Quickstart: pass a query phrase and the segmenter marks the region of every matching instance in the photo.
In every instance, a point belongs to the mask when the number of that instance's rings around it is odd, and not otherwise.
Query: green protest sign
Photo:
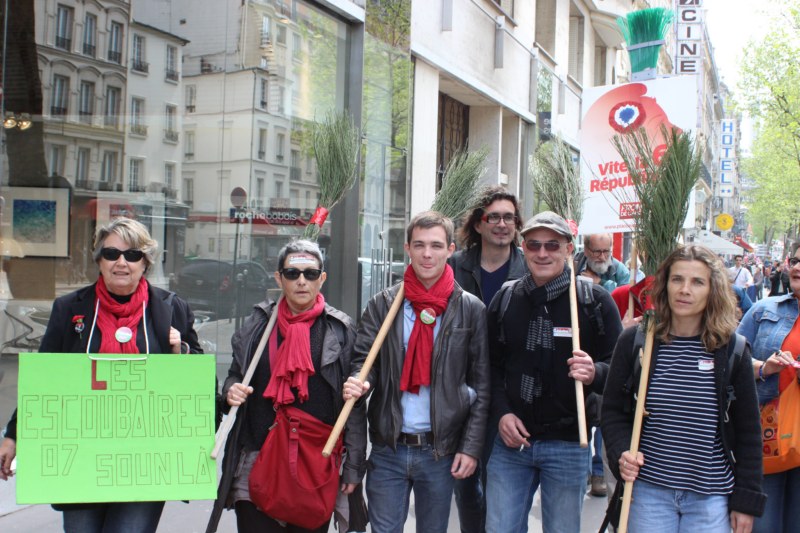
[[[17,503],[24,504],[214,499],[216,495],[216,463],[209,455],[214,446],[215,388],[215,357],[208,354],[179,355],[169,354],[131,355],[26,353],[20,355],[18,388]]]

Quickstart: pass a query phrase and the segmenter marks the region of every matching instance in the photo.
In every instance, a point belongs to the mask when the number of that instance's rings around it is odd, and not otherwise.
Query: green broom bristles
[[[455,221],[459,219],[473,204],[476,192],[476,186],[485,172],[484,164],[489,151],[487,147],[482,147],[476,151],[470,152],[465,149],[460,149],[455,152],[447,166],[442,182],[442,187],[435,197],[431,209],[437,211]]]
[[[583,185],[569,146],[557,137],[540,145],[531,159],[529,166],[534,191],[545,203],[551,210],[568,220],[574,220],[577,225],[582,218],[584,195]]]
[[[313,135],[313,148],[316,161],[320,188],[319,206],[331,210],[334,206],[354,184],[356,177],[356,169],[361,141],[360,135],[349,112],[335,110],[328,113],[323,121],[314,126]],[[318,238],[321,227],[314,223],[310,223],[306,227],[301,238],[314,241]]]
[[[673,19],[673,12],[665,8],[657,7],[631,12],[625,17],[618,17],[617,23],[629,48],[629,54],[632,73],[637,73],[657,66],[661,43],[630,50],[631,45],[643,43],[663,41]]]

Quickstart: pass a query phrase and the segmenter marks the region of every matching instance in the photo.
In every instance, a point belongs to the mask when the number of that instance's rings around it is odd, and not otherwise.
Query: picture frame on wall
[[[65,188],[10,187],[2,187],[0,194],[4,199],[4,205],[0,222],[0,232],[4,238],[13,238],[19,245],[25,257],[69,257],[69,232],[70,190]]]

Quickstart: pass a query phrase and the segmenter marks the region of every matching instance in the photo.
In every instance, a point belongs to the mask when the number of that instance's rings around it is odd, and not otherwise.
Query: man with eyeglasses
[[[576,273],[588,277],[611,293],[617,287],[630,283],[630,271],[623,263],[613,257],[613,239],[611,234],[603,233],[584,236],[584,250],[575,256]]]
[[[454,273],[456,282],[466,291],[480,298],[487,307],[496,293],[505,281],[519,279],[528,272],[522,252],[518,245],[521,223],[517,198],[503,187],[497,185],[487,187],[480,193],[472,209],[465,214],[459,234],[463,249],[455,253],[449,261]],[[473,475],[466,479],[455,481],[455,495],[462,533],[482,533],[485,529],[485,468],[496,432],[497,422],[489,421],[484,451]]]
[[[452,221],[437,212],[430,211],[416,215],[407,227],[405,250],[411,260],[404,276],[404,300],[365,382],[350,376],[344,386],[344,399],[359,398],[371,390],[368,409],[369,434],[372,445],[368,466],[364,465],[370,523],[373,531],[384,533],[402,533],[409,509],[409,494],[413,489],[415,497],[416,531],[420,533],[447,533],[454,481],[472,476],[483,447],[489,403],[489,372],[486,309],[479,299],[459,286],[447,261],[454,249]],[[400,288],[397,284],[375,295],[368,303],[357,334],[351,376],[358,374]]]
[[[488,312],[492,383],[492,416],[499,421],[499,430],[487,468],[487,533],[513,533],[527,530],[527,518],[536,490],[541,486],[543,531],[579,533],[581,512],[586,483],[587,453],[579,444],[578,421],[574,380],[583,383],[585,397],[602,393],[612,352],[622,328],[618,310],[609,293],[597,285],[579,281],[578,291],[590,290],[593,297],[584,299],[578,308],[579,332],[582,350],[572,350],[572,330],[569,292],[573,247],[571,229],[563,218],[552,212],[542,212],[530,219],[521,231],[525,259],[529,272],[519,280],[505,285],[493,300]]]

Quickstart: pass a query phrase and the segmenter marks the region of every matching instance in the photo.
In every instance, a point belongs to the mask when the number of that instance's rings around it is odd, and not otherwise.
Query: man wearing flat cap
[[[611,356],[622,327],[617,308],[609,293],[597,285],[579,281],[578,291],[584,294],[579,300],[578,319],[581,346],[586,350],[573,350],[569,292],[571,260],[574,248],[569,224],[557,214],[547,211],[538,214],[526,222],[521,232],[525,259],[529,272],[518,280],[506,283],[493,300],[488,311],[488,320],[492,374],[492,419],[499,420],[497,436],[488,466],[486,532],[491,533],[513,533],[527,530],[527,518],[536,489],[542,486],[542,525],[544,531],[579,533],[581,509],[586,486],[587,450],[580,447],[574,379],[583,383],[585,396],[602,393]]]

